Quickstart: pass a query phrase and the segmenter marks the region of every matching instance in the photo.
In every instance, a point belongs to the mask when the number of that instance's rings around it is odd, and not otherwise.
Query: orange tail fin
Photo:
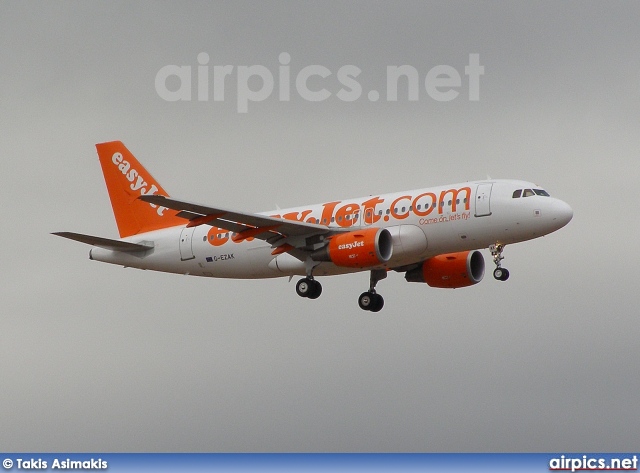
[[[96,144],[97,151],[120,235],[121,238],[149,231],[186,224],[185,220],[176,216],[176,212],[171,210],[138,200],[139,195],[161,195],[169,197],[167,193],[120,141],[114,141],[105,143]]]

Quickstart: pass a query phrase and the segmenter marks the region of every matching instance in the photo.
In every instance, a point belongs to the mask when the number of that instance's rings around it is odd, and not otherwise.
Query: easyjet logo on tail
[[[96,148],[115,218],[121,238],[173,226],[184,225],[185,221],[167,208],[139,200],[139,196],[146,195],[168,195],[162,186],[119,140],[96,144]]]
[[[136,169],[132,168],[130,163],[124,159],[123,155],[119,152],[115,152],[112,156],[112,162],[131,184],[130,189],[134,191],[139,191],[141,195],[153,195],[159,190],[155,184],[148,185],[148,184]],[[156,204],[148,203],[153,208],[157,208],[157,214],[163,217],[163,213],[166,208],[161,206],[159,208]]]

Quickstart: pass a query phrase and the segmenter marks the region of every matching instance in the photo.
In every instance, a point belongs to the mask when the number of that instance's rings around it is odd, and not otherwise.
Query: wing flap
[[[127,252],[129,253],[146,251],[153,248],[153,245],[138,243],[133,243],[88,235],[70,232],[55,232],[51,234],[83,243],[114,251]]]

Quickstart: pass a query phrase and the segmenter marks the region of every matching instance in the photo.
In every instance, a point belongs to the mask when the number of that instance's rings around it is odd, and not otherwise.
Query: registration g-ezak
[[[527,181],[490,179],[380,195],[332,201],[320,204],[254,214],[215,206],[202,205],[172,198],[120,141],[96,144],[97,151],[121,239],[112,239],[68,232],[54,234],[91,245],[90,259],[135,268],[204,277],[250,279],[303,276],[296,284],[296,293],[303,298],[317,299],[322,291],[319,277],[366,271],[370,273],[369,288],[357,298],[360,309],[378,312],[385,302],[375,286],[391,272],[403,273],[408,282],[424,283],[437,288],[461,288],[479,283],[484,277],[485,261],[479,249],[489,248],[495,267],[493,275],[496,280],[507,281],[510,272],[502,266],[503,252],[506,245],[538,238],[564,227],[574,216],[568,203],[551,196],[539,186]]]

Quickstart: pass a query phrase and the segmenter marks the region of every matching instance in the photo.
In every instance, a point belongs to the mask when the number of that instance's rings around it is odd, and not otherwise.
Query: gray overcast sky
[[[640,430],[638,239],[640,216],[635,200],[640,154],[640,5],[635,2],[198,2],[76,3],[4,2],[0,4],[0,214],[3,224],[0,266],[0,450],[19,451],[638,451]],[[256,281],[210,280],[134,270],[88,261],[88,247],[48,235],[63,229],[115,238],[117,232],[93,144],[121,139],[174,197],[252,211],[491,177],[532,180],[574,207],[574,220],[557,234],[506,248],[505,266],[512,272],[508,283],[495,282],[490,274],[478,286],[451,291],[406,282],[396,273],[378,285],[387,305],[378,315],[359,310],[356,297],[368,287],[368,273],[323,279],[324,293],[317,301],[300,299],[287,279]],[[307,65],[324,65],[333,75],[309,84],[334,94],[324,102],[305,102],[292,88],[291,101],[279,101],[277,93],[238,114],[233,74],[224,100],[165,102],[153,86],[157,72],[166,65],[190,66],[195,73],[198,53],[207,52],[211,75],[215,65],[264,65],[277,76],[280,52],[290,53],[292,78]],[[419,101],[409,102],[402,86],[397,103],[384,100],[386,66],[405,64],[417,68],[422,82],[434,65],[451,65],[463,76],[458,98],[448,102],[434,101],[421,86]],[[359,66],[363,96],[354,102],[339,101],[336,73],[343,64]],[[468,101],[468,78],[463,73],[471,54],[478,54],[486,72],[480,79],[480,101]],[[379,102],[368,101],[370,89],[382,93]]]

